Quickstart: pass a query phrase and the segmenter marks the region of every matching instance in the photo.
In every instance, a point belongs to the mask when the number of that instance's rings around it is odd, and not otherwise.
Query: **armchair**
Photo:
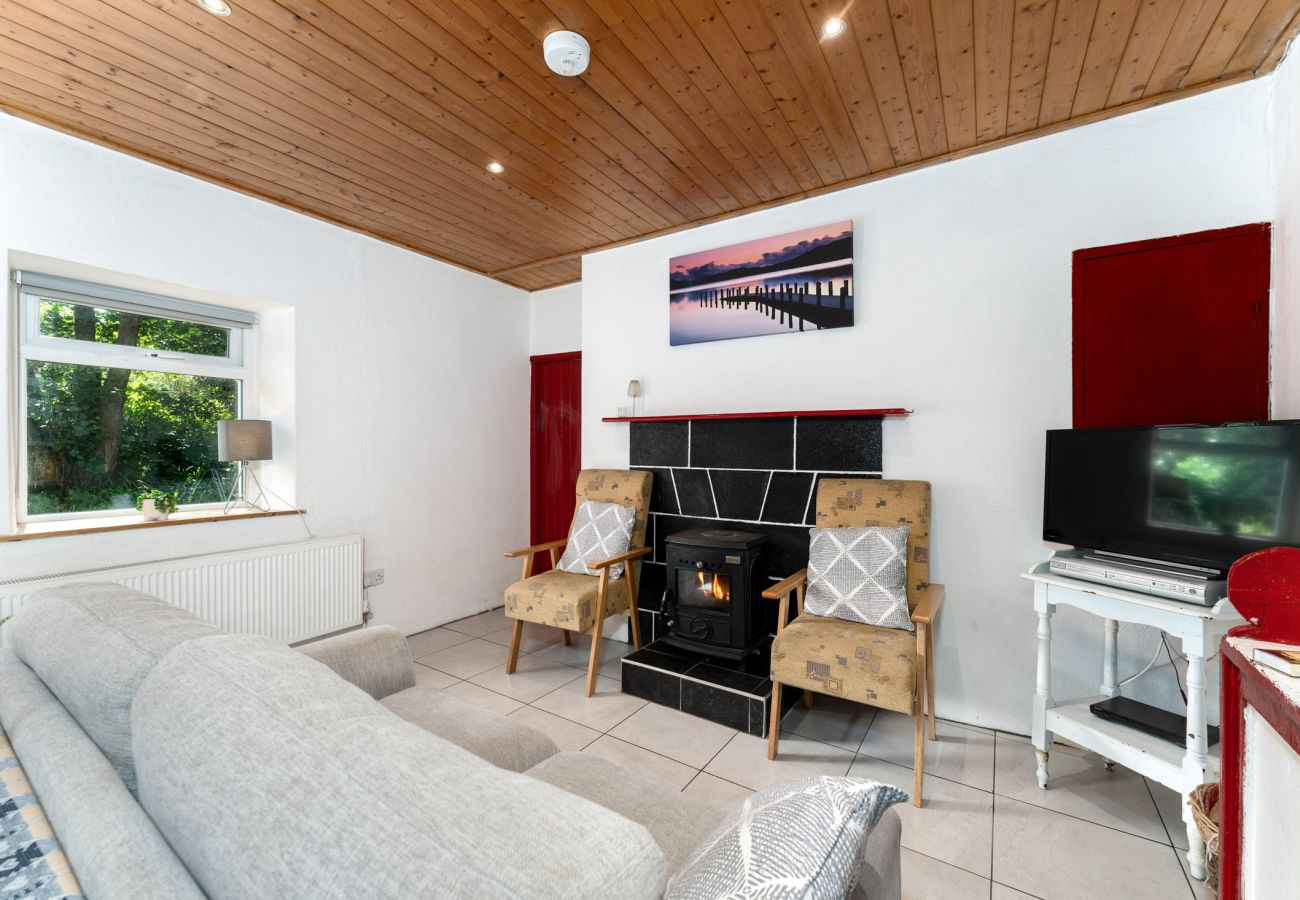
[[[933,653],[932,631],[944,599],[944,586],[929,583],[930,515],[930,486],[928,482],[869,479],[822,479],[817,490],[816,527],[910,526],[907,550],[907,595],[915,633],[804,613],[803,604],[807,575],[804,569],[765,591],[763,597],[779,601],[777,633],[772,648],[772,694],[768,757],[776,759],[781,721],[781,687],[802,688],[805,706],[811,707],[816,692],[916,716],[913,804],[921,806],[927,707],[929,712],[928,738],[935,741]],[[790,598],[794,595],[796,619],[790,620]]]
[[[629,550],[588,566],[599,571],[599,575],[575,574],[554,569],[538,575],[532,575],[533,562],[538,553],[549,552],[553,568],[558,562],[567,538],[507,552],[506,557],[523,559],[521,579],[505,590],[505,615],[515,621],[505,670],[509,674],[515,671],[525,622],[559,627],[567,645],[572,631],[591,634],[591,648],[585,688],[586,697],[592,695],[600,662],[599,656],[604,619],[612,615],[628,612],[634,647],[640,650],[640,633],[636,599],[641,559],[653,551],[645,546],[652,473],[643,471],[582,470],[577,480],[575,512],[587,500],[635,507],[636,517]],[[611,578],[610,567],[625,562],[623,577]]]

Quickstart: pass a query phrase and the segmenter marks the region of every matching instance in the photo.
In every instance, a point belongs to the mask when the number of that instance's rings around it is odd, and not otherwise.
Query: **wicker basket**
[[[1206,884],[1217,891],[1220,822],[1219,807],[1219,783],[1206,783],[1198,786],[1191,793],[1188,800],[1194,821],[1206,845]]]

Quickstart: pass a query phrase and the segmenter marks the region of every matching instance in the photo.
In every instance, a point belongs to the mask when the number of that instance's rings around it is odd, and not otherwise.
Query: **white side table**
[[[1205,878],[1205,848],[1185,799],[1198,784],[1219,778],[1220,762],[1218,752],[1207,747],[1207,696],[1205,666],[1221,632],[1244,622],[1225,598],[1211,608],[1056,575],[1045,561],[1022,576],[1034,583],[1034,606],[1038,616],[1037,685],[1033,708],[1032,742],[1036,751],[1039,788],[1047,788],[1049,753],[1055,735],[1061,737],[1173,789],[1183,795],[1182,816],[1187,828],[1189,847],[1187,857],[1193,877]],[[1154,626],[1180,641],[1188,662],[1186,679],[1188,740],[1186,749],[1119,723],[1110,722],[1092,714],[1089,707],[1098,700],[1118,695],[1117,638],[1120,622]],[[1058,605],[1070,605],[1104,619],[1103,679],[1099,696],[1058,701],[1051,694],[1051,617]]]

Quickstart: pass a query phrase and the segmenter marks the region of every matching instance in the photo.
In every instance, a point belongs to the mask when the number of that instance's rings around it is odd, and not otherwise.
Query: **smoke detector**
[[[590,58],[590,46],[587,40],[575,32],[562,30],[550,33],[544,39],[543,46],[544,58],[548,67],[554,72],[562,76],[578,76],[587,69]]]

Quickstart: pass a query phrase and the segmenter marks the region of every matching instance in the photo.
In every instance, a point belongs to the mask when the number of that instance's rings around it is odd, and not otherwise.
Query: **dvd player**
[[[1059,551],[1050,559],[1049,570],[1053,574],[1107,585],[1123,589],[1210,607],[1226,596],[1226,579],[1219,573],[1188,567],[1173,567],[1166,564],[1097,552],[1071,551]]]

